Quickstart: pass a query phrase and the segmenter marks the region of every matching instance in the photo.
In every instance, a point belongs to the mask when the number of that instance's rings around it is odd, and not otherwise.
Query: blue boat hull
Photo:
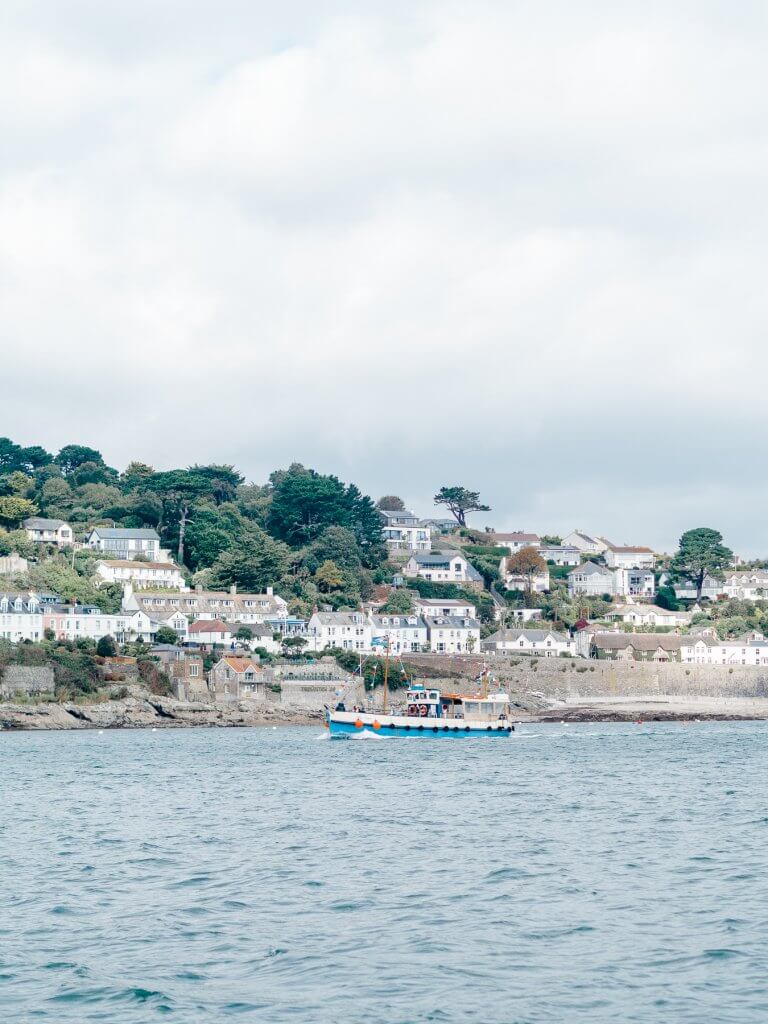
[[[329,714],[328,725],[332,738],[367,737],[388,738],[392,737],[409,738],[452,739],[483,738],[508,738],[514,730],[512,726],[501,727],[489,726],[482,723],[465,724],[436,722],[425,724],[416,720],[413,725],[382,725],[376,729],[367,723],[360,727],[351,722],[334,721]]]

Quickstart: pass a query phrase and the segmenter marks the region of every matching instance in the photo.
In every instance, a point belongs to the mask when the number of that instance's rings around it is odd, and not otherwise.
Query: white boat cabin
[[[509,698],[507,694],[498,693],[485,696],[479,695],[442,694],[439,690],[415,684],[406,691],[406,715],[410,717],[433,718],[458,718],[470,721],[483,721],[508,718]]]

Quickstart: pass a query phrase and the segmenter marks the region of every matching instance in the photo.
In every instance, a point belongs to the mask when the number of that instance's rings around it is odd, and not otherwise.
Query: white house
[[[426,617],[442,617],[477,618],[476,606],[464,600],[456,599],[435,599],[415,598],[414,605],[417,614]]]
[[[691,612],[674,611],[647,604],[627,604],[614,606],[605,617],[613,621],[620,621],[635,627],[641,626],[652,627],[679,627],[689,625],[691,618]]]
[[[150,643],[154,636],[155,630],[149,618],[142,612],[107,614],[95,607],[71,606],[59,606],[46,610],[43,621],[44,629],[52,631],[57,640],[76,640],[85,638],[97,641],[105,636],[112,636],[119,644],[139,641]]]
[[[606,594],[611,595],[615,594],[615,577],[612,569],[589,561],[573,569],[568,575],[568,592],[570,596],[581,595],[586,596],[599,597]]]
[[[543,657],[557,657],[561,655],[575,656],[576,652],[576,642],[566,634],[546,629],[507,629],[500,630],[483,640],[482,649],[490,653],[521,654]]]
[[[388,647],[390,654],[399,654],[409,652],[419,652],[426,648],[428,643],[427,625],[423,618],[416,614],[393,614],[383,613],[371,615],[372,629],[372,638],[378,638],[385,641],[385,646],[375,645],[374,649],[378,653],[384,654]]]
[[[187,638],[189,642],[209,645],[218,644],[231,644],[233,637],[233,631],[231,627],[220,620],[199,620],[188,625]]]
[[[431,531],[430,527],[409,511],[395,511],[379,510],[384,521],[382,530],[385,541],[388,547],[393,550],[427,551],[431,550]]]
[[[546,562],[551,562],[559,566],[576,566],[580,564],[582,560],[582,552],[575,546],[542,544],[537,551]]]
[[[108,553],[116,558],[126,560],[135,558],[139,555],[145,556],[150,562],[159,561],[161,552],[159,534],[153,529],[132,529],[96,527],[89,534],[86,542],[89,547]]]
[[[715,600],[719,597],[725,595],[724,583],[709,576],[705,576],[703,583],[701,595],[701,599]],[[674,584],[675,595],[679,599],[696,600],[698,596],[695,584],[690,581],[682,581]],[[665,574],[661,579],[662,584],[666,582],[668,578]]]
[[[562,539],[563,546],[575,547],[587,556],[598,554],[602,554],[608,546],[606,542],[600,538],[590,536],[578,530],[575,530]]]
[[[606,564],[612,568],[624,568],[628,569],[637,568],[653,569],[655,564],[655,557],[653,551],[647,547],[627,546],[617,546],[610,543],[604,553]]]
[[[543,613],[541,608],[511,608],[506,612],[512,619],[524,622],[538,620],[542,618]]]
[[[308,623],[306,637],[309,650],[320,651],[330,647],[336,647],[344,650],[363,651],[371,651],[372,625],[363,612],[314,612]]]
[[[51,544],[61,547],[71,545],[74,538],[72,528],[68,523],[59,519],[50,519],[39,517],[30,517],[23,521],[23,528],[26,532],[28,538],[33,542]]]
[[[132,560],[100,560],[96,567],[97,585],[117,583],[122,584],[131,583],[135,589],[146,589],[157,588],[182,591],[187,589],[179,567],[171,562],[148,562]]]
[[[614,573],[614,594],[623,596],[641,597],[651,599],[655,596],[656,590],[654,570],[646,568],[615,568]]]
[[[126,609],[142,609],[152,618],[164,613],[182,612],[190,619],[220,619],[230,623],[250,625],[255,624],[274,624],[288,619],[288,604],[282,597],[275,595],[271,587],[267,588],[265,593],[240,593],[234,585],[226,591],[204,591],[199,585],[195,590],[175,593],[167,590],[156,591],[136,590],[133,584],[129,582],[123,588],[122,606]]]
[[[488,541],[495,546],[507,548],[513,554],[525,547],[533,547],[538,548],[541,543],[540,537],[538,535],[521,531],[515,531],[510,533],[498,533],[494,532],[489,535]]]
[[[442,582],[482,587],[483,581],[481,574],[474,568],[460,552],[453,550],[414,552],[402,569],[402,574],[407,577],[418,577],[435,582]]]
[[[463,653],[476,653],[480,651],[480,623],[472,618],[463,618],[451,616],[426,617],[429,651],[442,654]]]
[[[747,571],[726,573],[724,580],[720,585],[723,592],[730,598],[752,601],[768,599],[768,570],[762,569],[756,569]]]
[[[686,636],[681,638],[680,656],[683,663],[693,664],[746,665],[762,666],[768,665],[768,641],[761,633],[752,633],[738,639],[724,641],[709,635]]]

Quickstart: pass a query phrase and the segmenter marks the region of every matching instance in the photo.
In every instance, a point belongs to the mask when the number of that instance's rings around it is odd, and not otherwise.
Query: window
[[[190,677],[197,677],[199,673],[199,666],[196,664],[190,664],[189,669],[189,673]]]

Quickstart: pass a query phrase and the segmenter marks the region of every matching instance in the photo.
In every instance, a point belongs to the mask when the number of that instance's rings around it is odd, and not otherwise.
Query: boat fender
[[[381,728],[381,724],[376,720],[374,720],[373,724],[372,722],[373,728],[374,730],[378,730]]]
[[[355,728],[359,728],[357,729],[363,728],[363,724],[362,720],[358,719],[354,722],[354,724]]]
[[[421,724],[417,727],[419,732],[424,730],[424,728],[423,724]]]

